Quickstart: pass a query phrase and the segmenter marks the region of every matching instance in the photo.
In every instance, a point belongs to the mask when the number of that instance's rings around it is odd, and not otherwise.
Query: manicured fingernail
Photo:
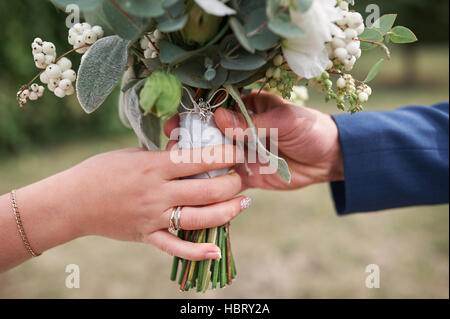
[[[243,200],[242,198],[241,204],[240,202],[241,210],[245,210],[246,209],[250,206],[252,202],[251,198],[247,197],[246,196]]]
[[[207,259],[220,259],[221,257],[221,253],[219,252],[210,252],[205,255],[206,260]]]

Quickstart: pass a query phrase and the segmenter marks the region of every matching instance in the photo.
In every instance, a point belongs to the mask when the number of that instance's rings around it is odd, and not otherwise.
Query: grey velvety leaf
[[[99,40],[86,52],[81,62],[78,72],[78,76],[76,84],[77,94],[78,99],[82,107],[86,113],[92,113],[102,104],[119,82],[126,66],[127,62],[129,41],[124,40],[117,36],[110,36]]]
[[[230,85],[226,85],[224,86],[233,98],[237,103],[248,124],[250,129],[251,129],[254,141],[253,143],[249,142],[248,145],[249,147],[256,148],[259,155],[264,157],[268,160],[271,167],[275,168],[280,176],[285,182],[290,183],[291,179],[291,175],[286,161],[268,151],[261,142],[258,137],[256,129],[248,113],[244,103],[241,98],[238,90],[234,86]]]
[[[130,124],[142,145],[149,150],[160,150],[155,144],[148,136],[145,129],[148,129],[148,123],[144,123],[144,117],[139,105],[139,98],[136,91],[136,86],[124,92],[125,104],[126,102],[125,113]]]

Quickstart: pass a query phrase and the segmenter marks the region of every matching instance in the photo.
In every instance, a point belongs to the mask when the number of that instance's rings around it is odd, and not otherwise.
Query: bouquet
[[[241,95],[250,89],[268,91],[294,101],[305,99],[305,85],[316,88],[323,93],[326,100],[333,100],[339,109],[353,113],[361,111],[373,92],[368,84],[377,74],[384,59],[379,60],[370,70],[364,80],[356,80],[350,73],[364,51],[379,47],[390,60],[389,43],[409,43],[418,40],[410,30],[401,26],[394,26],[396,14],[388,14],[380,17],[370,26],[365,26],[362,15],[350,8],[354,1],[330,0],[61,0],[51,0],[59,9],[80,10],[85,22],[76,22],[68,29],[68,43],[74,48],[57,57],[55,44],[35,38],[31,46],[36,67],[41,70],[35,78],[21,87],[17,95],[20,106],[24,106],[29,100],[37,100],[45,91],[44,86],[33,82],[38,79],[59,98],[75,93],[84,112],[91,113],[98,109],[120,81],[119,115],[124,125],[133,129],[143,147],[151,151],[161,148],[161,122],[176,113],[180,113],[180,149],[195,148],[232,142],[224,137],[217,128],[214,119],[214,109],[220,106],[239,110],[244,115],[253,136],[247,143],[247,147],[252,149],[277,172],[286,183],[290,183],[290,174],[286,161],[269,151],[259,139]],[[236,268],[231,249],[229,224],[217,228],[189,231],[180,230],[177,235],[186,241],[217,243],[223,254],[220,260],[198,262],[174,258],[171,279],[178,282],[183,292],[193,288],[200,292],[231,284],[236,275]],[[82,56],[78,72],[74,71],[68,55],[75,52]],[[209,178],[228,173],[224,169],[190,178]],[[213,129],[206,138],[202,132],[207,129]]]

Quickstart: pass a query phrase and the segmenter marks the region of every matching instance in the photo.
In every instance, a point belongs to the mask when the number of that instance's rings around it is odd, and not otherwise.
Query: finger
[[[187,241],[185,241],[173,235],[167,231],[160,230],[148,235],[145,242],[153,245],[171,255],[180,257],[184,259],[196,261],[210,259],[220,259],[221,257],[220,249],[216,245],[209,243],[194,243]]]
[[[166,150],[169,151],[176,150],[180,149],[178,147],[178,142],[173,140],[169,140],[168,145],[167,143]]]
[[[219,145],[215,146],[210,146],[199,149],[193,149],[173,150],[166,153],[166,160],[164,161],[163,174],[166,178],[171,179],[195,175],[215,170],[233,167],[235,163],[243,161],[244,154],[242,150],[238,150],[232,145]]]
[[[179,205],[184,206],[192,206],[216,203],[228,200],[239,194],[242,188],[241,177],[236,173],[232,173],[213,178],[197,179],[191,179],[175,180],[165,184],[168,193],[171,200],[170,206],[175,206]]]
[[[243,211],[249,207],[251,203],[251,199],[245,196],[240,196],[224,202],[201,207],[183,207],[180,214],[179,225],[180,229],[187,230],[203,229],[221,226],[227,223],[233,219]],[[173,208],[171,208],[163,213],[160,219],[161,229],[168,228],[169,223],[172,213]]]
[[[257,113],[261,113],[266,112],[269,110],[288,103],[277,95],[262,91],[260,92],[254,90],[249,94],[242,96],[243,101],[247,108]]]
[[[171,132],[175,129],[179,127],[179,115],[177,114],[168,119],[164,125],[164,132],[167,137],[170,137]]]

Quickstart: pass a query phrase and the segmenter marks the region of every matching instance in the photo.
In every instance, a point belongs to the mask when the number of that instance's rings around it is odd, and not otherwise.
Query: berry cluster
[[[74,92],[74,88],[72,84],[76,79],[76,75],[75,71],[71,69],[73,63],[68,59],[63,56],[56,64],[52,64],[48,66],[44,72],[40,76],[41,82],[48,85],[48,89],[53,92],[57,97],[62,98],[65,96],[72,95]]]
[[[334,67],[339,70],[351,71],[353,68],[356,62],[361,56],[360,42],[357,37],[364,32],[365,28],[363,18],[359,12],[349,12],[349,5],[347,1],[341,1],[338,8],[340,17],[336,22],[343,32],[341,36],[334,35],[332,41],[327,44],[327,48],[330,60],[329,68]]]
[[[303,106],[305,102],[309,99],[308,89],[304,86],[294,86],[292,90],[291,96],[291,100],[295,102],[296,104],[301,105]]]
[[[282,97],[286,99],[290,99],[292,91],[294,86],[297,81],[298,76],[291,71],[283,56],[280,54],[275,57],[272,62],[273,66],[267,69],[266,74],[265,81],[266,85],[266,89],[275,93],[280,93]]]
[[[89,48],[93,44],[99,39],[103,37],[104,32],[101,26],[92,26],[88,23],[77,23],[71,28],[69,30],[68,40],[69,44],[73,46],[77,53],[84,54]]]
[[[153,59],[158,57],[159,55],[159,44],[161,40],[164,37],[162,33],[157,28],[155,31],[147,33],[145,35],[140,41],[140,45],[142,50],[144,50],[144,57],[147,59]]]
[[[56,57],[56,48],[54,44],[50,42],[46,42],[39,38],[35,38],[32,44],[31,43],[33,57],[35,62],[36,67],[40,69],[44,69],[55,61]]]
[[[30,87],[29,89],[25,89],[18,92],[17,94],[18,100],[20,105],[23,106],[25,105],[28,99],[33,101],[36,100],[44,94],[45,88],[35,83],[33,83]]]

